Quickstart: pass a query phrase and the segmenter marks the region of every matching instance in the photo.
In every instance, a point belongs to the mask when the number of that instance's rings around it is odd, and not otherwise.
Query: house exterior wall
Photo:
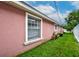
[[[61,27],[57,26],[54,27],[57,27],[55,30],[56,33],[60,34],[61,32],[61,35],[64,31],[65,30]]]
[[[16,8],[9,5],[5,4],[1,2],[0,3],[0,56],[11,56],[15,54],[15,52],[17,52],[19,50],[24,49],[23,45],[24,39],[24,24],[25,14],[22,10],[16,9]]]
[[[42,25],[43,29],[43,38],[46,39],[51,39],[52,36],[54,31],[54,24],[44,19],[43,20],[43,27]]]
[[[54,26],[51,22],[44,20],[43,21],[43,29],[42,27],[43,33],[43,40],[37,41],[39,42],[36,42],[26,46],[23,44],[25,39],[25,12],[22,10],[16,8],[10,5],[6,4],[2,2],[0,2],[0,56],[16,56],[18,54],[22,53],[23,51],[27,51],[41,44],[47,40],[44,40],[45,39],[50,39],[54,30],[53,26],[54,28]]]

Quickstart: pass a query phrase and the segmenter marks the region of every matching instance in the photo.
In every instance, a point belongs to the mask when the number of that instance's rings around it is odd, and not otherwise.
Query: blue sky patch
[[[56,6],[55,5],[55,1],[25,1],[35,8],[41,12],[45,14],[56,21],[57,23],[61,24],[65,24],[67,22],[63,19],[68,16],[69,13],[76,9],[79,9],[79,2],[77,1],[72,2],[74,1],[56,1]],[[57,13],[57,11],[59,14],[59,17]],[[55,7],[57,6],[57,8]],[[58,11],[57,10],[58,7]]]

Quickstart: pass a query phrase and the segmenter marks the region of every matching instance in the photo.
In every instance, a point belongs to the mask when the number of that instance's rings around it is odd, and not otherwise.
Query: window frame
[[[25,16],[25,36],[24,45],[27,45],[35,42],[43,39],[42,32],[42,18],[36,16],[29,13],[26,13]],[[41,32],[40,35],[42,37],[35,39],[31,40],[33,39],[29,40],[28,37],[28,16],[30,16],[34,17],[38,19],[40,19],[41,24],[39,25],[41,25],[40,29],[41,27],[40,32]]]

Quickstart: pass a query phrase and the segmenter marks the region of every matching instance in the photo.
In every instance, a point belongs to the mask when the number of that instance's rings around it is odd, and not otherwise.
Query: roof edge
[[[50,18],[46,15],[42,13],[28,4],[22,1],[5,1],[5,3],[7,3],[16,7],[18,7],[26,11],[26,12],[35,14],[39,16],[40,17],[45,18],[45,19],[54,23],[57,23],[52,19]]]

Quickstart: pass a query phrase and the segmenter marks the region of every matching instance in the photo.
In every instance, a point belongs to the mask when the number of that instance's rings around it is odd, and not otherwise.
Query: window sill
[[[25,42],[24,43],[25,46],[32,44],[38,41],[42,40],[42,38],[39,38],[37,39]]]

